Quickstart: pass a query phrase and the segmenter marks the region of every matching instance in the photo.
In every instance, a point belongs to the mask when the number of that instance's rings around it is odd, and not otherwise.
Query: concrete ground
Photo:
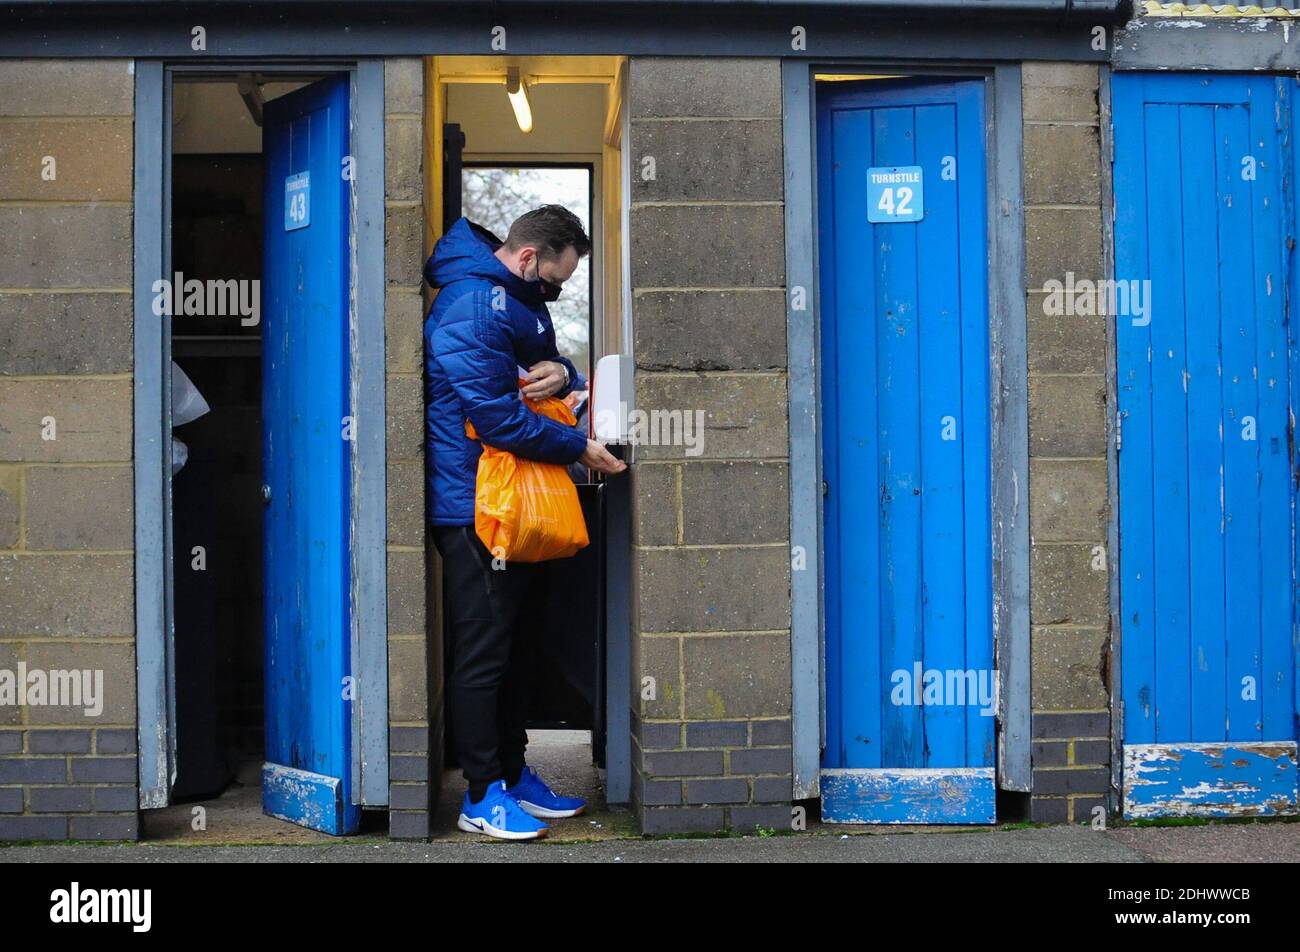
[[[446,770],[433,821],[432,842],[389,842],[381,814],[369,814],[360,834],[342,840],[261,814],[258,764],[250,763],[241,771],[237,782],[216,799],[145,812],[143,842],[130,844],[55,844],[0,846],[0,864],[12,862],[534,862],[870,862],[1117,862],[1300,862],[1300,822],[1235,823],[1169,827],[1119,827],[1099,832],[1086,827],[881,827],[829,825],[811,822],[807,832],[787,835],[662,839],[640,839],[630,813],[605,806],[600,774],[592,765],[586,732],[530,731],[529,760],[556,789],[588,798],[589,810],[582,816],[553,822],[548,839],[532,843],[501,843],[457,830],[455,823],[465,786],[458,770]],[[195,806],[203,807],[203,828],[194,830]]]

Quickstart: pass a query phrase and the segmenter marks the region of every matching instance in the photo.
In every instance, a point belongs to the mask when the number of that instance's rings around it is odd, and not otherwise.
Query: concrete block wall
[[[0,61],[0,234],[5,239],[0,261],[0,840],[133,839],[138,837],[134,641],[132,422],[132,221],[134,84],[130,60]],[[102,676],[102,711],[87,713],[84,705],[20,704],[4,693],[19,677],[21,663],[31,672]]]
[[[385,202],[387,474],[387,538],[389,674],[390,838],[427,839],[441,761],[431,730],[431,703],[441,701],[431,697],[431,645],[427,630],[426,555],[424,465],[422,268],[424,216],[423,136],[424,94],[423,62],[418,58],[394,58],[385,61]]]
[[[789,491],[780,69],[778,60],[635,58],[630,62],[631,194],[630,240],[637,409],[703,413],[701,453],[681,445],[640,445],[633,475],[633,797],[641,831],[651,833],[791,826],[791,734]]]
[[[1105,318],[1047,314],[1044,282],[1103,278],[1102,163],[1098,91],[1100,72],[1096,65],[1028,63],[1023,66],[1024,172],[1027,250],[1031,572],[1032,676],[1032,819],[1045,822],[1089,822],[1105,800],[1110,778],[1109,554],[1106,550],[1110,510],[1107,464],[1107,337]]]

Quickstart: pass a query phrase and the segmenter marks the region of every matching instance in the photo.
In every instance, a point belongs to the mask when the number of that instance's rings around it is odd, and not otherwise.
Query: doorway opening
[[[349,408],[349,294],[355,281],[347,257],[352,191],[340,178],[337,154],[347,156],[347,110],[353,94],[348,73],[177,73],[171,77],[165,156],[163,281],[155,286],[154,311],[163,322],[164,366],[170,368],[170,506],[164,513],[165,573],[170,583],[167,738],[171,775],[156,808],[142,814],[147,839],[194,838],[209,830],[225,839],[309,839],[383,826],[381,814],[363,815],[353,783],[351,704],[339,698],[339,683],[351,674],[352,451],[345,427]]]
[[[503,239],[512,220],[543,203],[563,204],[583,221],[593,249],[565,285],[563,296],[549,306],[560,352],[571,360],[590,384],[601,356],[630,352],[630,294],[625,251],[627,175],[623,153],[625,58],[616,56],[444,57],[426,58],[426,257],[441,234],[463,215]],[[576,465],[572,470],[593,543],[571,559],[546,564],[529,601],[532,652],[528,761],[566,790],[588,799],[591,811],[629,802],[630,777],[626,648],[621,631],[611,633],[605,619],[618,616],[618,601],[625,597],[626,540],[621,486],[600,481]],[[452,749],[450,711],[442,704],[447,773],[441,785],[440,822],[455,818],[463,787]],[[433,634],[445,652],[439,591]],[[441,564],[430,546],[431,572],[440,580]],[[442,683],[431,684],[431,697],[446,698]]]

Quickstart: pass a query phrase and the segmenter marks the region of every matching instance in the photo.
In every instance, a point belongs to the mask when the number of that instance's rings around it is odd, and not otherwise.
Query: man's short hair
[[[538,249],[540,257],[551,259],[563,254],[565,247],[573,246],[580,259],[591,251],[591,242],[580,219],[565,207],[557,204],[546,204],[532,210],[517,218],[511,225],[504,244],[511,252],[530,245]]]

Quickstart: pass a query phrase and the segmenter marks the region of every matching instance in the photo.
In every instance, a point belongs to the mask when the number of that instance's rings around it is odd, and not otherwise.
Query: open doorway
[[[155,285],[155,313],[163,320],[166,442],[163,511],[167,705],[156,730],[167,758],[143,821],[146,837],[192,834],[220,820],[220,835],[286,837],[356,833],[363,827],[358,683],[372,683],[357,664],[357,478],[356,327],[358,280],[351,122],[356,85],[349,71],[248,73],[232,71],[178,72],[171,77],[164,169],[164,279]],[[385,692],[375,690],[373,713],[386,721]],[[147,758],[159,753],[142,742],[142,779]]]
[[[514,218],[543,203],[562,204],[580,218],[592,240],[592,251],[565,285],[563,297],[548,305],[560,350],[590,383],[599,357],[627,351],[629,314],[625,248],[624,75],[623,57],[533,57],[433,57],[426,60],[428,225],[425,252],[462,215],[502,239]],[[528,760],[567,791],[587,799],[590,811],[628,802],[628,706],[625,639],[608,635],[611,604],[623,597],[618,560],[626,558],[622,498],[610,508],[612,486],[575,467],[573,473],[593,544],[573,558],[546,564],[529,599],[531,681]],[[463,786],[449,742],[438,819],[454,821]],[[444,708],[444,731],[450,737],[451,711]],[[434,629],[440,637],[441,612]]]

